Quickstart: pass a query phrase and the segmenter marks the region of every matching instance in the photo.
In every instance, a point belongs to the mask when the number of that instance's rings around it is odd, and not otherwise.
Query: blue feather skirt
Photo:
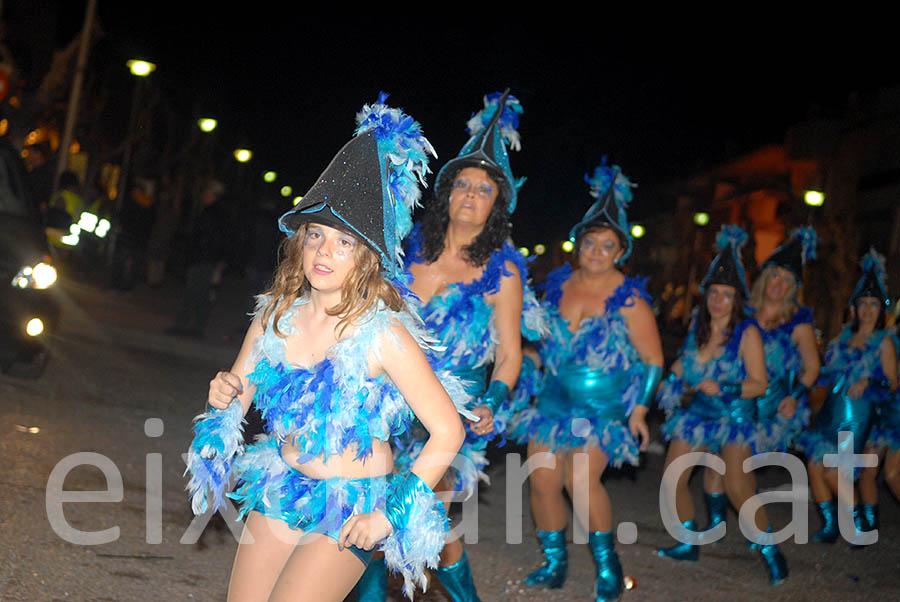
[[[876,407],[876,416],[868,438],[867,446],[876,450],[887,449],[893,451],[900,450],[900,398],[896,397],[886,403],[880,404]]]
[[[625,463],[639,465],[639,454],[638,445],[623,420],[625,409],[623,398],[590,401],[590,407],[573,404],[557,378],[547,376],[543,380],[536,404],[528,407],[518,413],[514,420],[511,436],[521,444],[534,442],[547,446],[550,452],[564,454],[579,450],[585,451],[589,448],[600,448],[606,455],[611,466],[618,467]],[[628,387],[623,394],[627,398],[637,387]]]
[[[399,473],[370,478],[352,479],[340,478],[314,479],[292,468],[282,458],[278,438],[263,435],[234,462],[234,471],[241,476],[237,488],[228,495],[239,503],[241,516],[253,511],[284,522],[293,529],[323,534],[336,540],[343,525],[352,516],[381,509],[405,476]],[[410,598],[417,584],[424,590],[427,583],[424,570],[436,568],[449,529],[442,503],[432,495],[419,497],[411,512],[409,523],[378,544],[377,549],[384,552],[388,568],[404,577],[404,590]]]
[[[686,410],[677,410],[659,427],[665,441],[680,440],[690,444],[693,449],[704,448],[711,453],[720,453],[725,445],[747,445],[753,454],[757,453],[756,445],[758,440],[757,427],[753,421],[739,421],[726,416],[714,419]]]
[[[759,420],[756,448],[758,453],[769,452],[786,452],[800,432],[806,428],[810,421],[810,411],[805,397],[798,401],[797,407],[792,417],[788,419],[778,414],[771,420]]]

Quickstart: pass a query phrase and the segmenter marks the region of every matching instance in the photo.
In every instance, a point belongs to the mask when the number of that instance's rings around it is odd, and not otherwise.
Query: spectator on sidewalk
[[[215,279],[220,276],[224,270],[230,237],[227,217],[221,205],[220,200],[224,192],[224,184],[211,179],[204,187],[200,197],[203,208],[194,226],[189,243],[188,261],[192,262],[187,271],[185,278],[185,286],[181,306],[174,325],[167,331],[171,334],[180,334],[199,337],[203,336],[212,306],[211,291]]]

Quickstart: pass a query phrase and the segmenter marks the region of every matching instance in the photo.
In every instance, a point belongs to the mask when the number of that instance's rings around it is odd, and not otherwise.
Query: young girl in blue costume
[[[797,446],[806,453],[811,493],[822,519],[822,528],[810,537],[815,541],[833,544],[840,534],[838,519],[838,502],[852,514],[858,532],[868,531],[864,509],[856,504],[857,493],[853,487],[853,499],[839,499],[838,468],[826,468],[823,464],[824,454],[837,454],[839,431],[850,431],[853,436],[853,453],[862,453],[871,428],[876,404],[888,399],[897,388],[897,356],[895,347],[885,327],[887,296],[884,280],[883,258],[872,248],[861,262],[863,274],[851,298],[854,315],[851,323],[845,326],[840,335],[829,343],[822,378],[828,386],[828,393],[811,429],[798,436]],[[859,468],[844,477],[854,480],[859,476]]]
[[[376,547],[383,552],[389,566],[404,575],[407,595],[411,597],[416,584],[425,585],[424,568],[435,566],[448,527],[442,507],[432,491],[464,439],[462,424],[448,390],[464,404],[468,401],[460,383],[449,377],[440,381],[429,363],[433,343],[417,314],[406,304],[398,244],[411,225],[409,213],[419,196],[418,184],[427,172],[427,152],[433,152],[414,120],[384,105],[384,96],[357,115],[357,135],[341,150],[297,208],[281,217],[279,225],[288,236],[272,287],[259,298],[258,308],[231,372],[219,374],[210,389],[208,412],[198,417],[189,456],[190,488],[195,513],[208,510],[207,491],[212,490],[214,509],[222,506],[230,477],[240,479],[232,496],[247,519],[229,582],[229,600],[343,600],[363,572]],[[419,460],[406,473],[394,474],[389,438],[405,431],[416,417],[430,434]],[[241,418],[252,402],[260,409],[266,432],[242,451]]]
[[[743,462],[755,452],[757,407],[755,399],[765,393],[768,384],[762,338],[754,320],[746,315],[745,302],[749,294],[738,251],[748,235],[737,226],[724,226],[717,238],[718,252],[701,284],[702,298],[691,325],[685,343],[660,392],[659,403],[669,416],[662,426],[663,437],[669,442],[665,468],[689,452],[702,451],[719,455],[725,464],[725,493],[736,511],[755,493],[755,478],[743,470]],[[693,465],[681,472],[663,476],[663,491],[669,495],[674,491],[675,508],[661,508],[664,519],[674,516],[681,525],[674,526],[680,542],[672,547],[657,550],[660,556],[681,560],[698,560],[700,543],[692,543],[689,537],[696,536],[694,508],[689,486]],[[769,527],[764,508],[759,508],[754,517],[755,526],[761,535],[750,547],[759,550],[767,568],[770,583],[776,585],[788,576],[787,564],[777,545],[766,543],[765,533]],[[691,396],[689,406],[682,405],[685,396]]]
[[[765,262],[751,289],[749,305],[755,310],[754,315],[763,340],[768,380],[766,392],[757,399],[758,426],[756,452],[786,452],[796,435],[809,424],[808,390],[816,383],[821,365],[817,349],[811,309],[799,303],[798,296],[805,262],[815,257],[816,233],[810,228],[805,227],[792,230],[789,239],[775,250]],[[707,467],[704,471],[704,494],[708,515],[707,530],[725,520],[727,503],[722,475]]]
[[[448,370],[467,383],[467,391],[475,398],[473,411],[481,420],[467,425],[467,437],[456,460],[436,490],[448,509],[451,500],[473,495],[479,479],[487,481],[485,449],[492,438],[503,437],[512,408],[509,390],[516,384],[522,360],[521,337],[538,338],[546,325],[537,302],[527,285],[527,269],[522,255],[511,245],[509,219],[517,204],[517,191],[522,182],[513,177],[506,148],[519,149],[518,114],[523,110],[517,99],[507,93],[487,95],[484,108],[467,123],[470,137],[457,157],[448,162],[437,175],[434,200],[427,204],[421,223],[416,225],[405,243],[407,267],[412,276],[411,289],[421,301],[420,312],[428,328],[444,348],[437,361],[438,368]],[[459,538],[447,539],[436,575],[454,602],[476,602],[478,598],[467,556]],[[415,429],[396,439],[395,463],[402,468],[418,461],[425,440],[423,431]],[[365,602],[384,602],[386,591],[384,573],[374,561],[358,587],[358,599]]]
[[[566,264],[548,274],[543,303],[550,319],[550,333],[537,344],[538,358],[544,373],[535,405],[520,412],[514,419],[513,437],[527,446],[529,460],[538,456],[553,460],[550,468],[536,468],[529,475],[531,507],[545,559],[543,565],[525,578],[526,585],[560,589],[567,575],[565,488],[574,501],[582,490],[588,493],[587,517],[576,504],[576,517],[587,529],[597,572],[596,601],[618,600],[624,588],[623,574],[613,543],[611,501],[600,479],[608,465],[639,464],[638,451],[646,448],[650,437],[644,415],[661,378],[663,357],[660,339],[643,279],[628,277],[618,270],[631,251],[632,241],[624,212],[633,186],[617,166],[608,166],[603,162],[588,179],[592,194],[597,200],[570,233],[577,245],[578,269]],[[574,460],[583,453],[588,463]]]

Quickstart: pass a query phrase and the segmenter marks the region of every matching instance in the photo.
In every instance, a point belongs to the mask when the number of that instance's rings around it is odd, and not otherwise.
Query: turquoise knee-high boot
[[[613,531],[608,532],[590,532],[589,537],[589,546],[594,557],[597,580],[595,591],[595,602],[611,602],[619,599],[624,589],[624,577],[618,556],[614,549]]]
[[[524,583],[530,586],[540,586],[552,589],[561,588],[566,578],[568,566],[565,533],[565,529],[557,531],[536,531],[545,560],[541,566],[526,577]]]
[[[865,531],[877,530],[879,526],[879,514],[878,503],[874,504],[862,504],[862,513],[866,523],[866,527]]]
[[[762,545],[750,543],[751,549],[758,549],[766,567],[770,584],[774,586],[779,584],[787,578],[789,572],[786,560],[780,551],[777,545]]]
[[[450,595],[453,602],[480,602],[476,592],[471,573],[471,569],[467,557],[465,550],[463,550],[462,556],[457,562],[450,566],[446,567],[438,567],[437,572],[438,579]]]
[[[387,571],[384,557],[380,556],[372,559],[359,581],[355,589],[357,598],[357,602],[385,602],[387,595]]]
[[[697,561],[699,556],[699,545],[693,545],[679,542],[668,548],[663,548],[657,549],[657,555],[678,560]],[[694,520],[690,520],[682,523],[685,528],[691,531],[696,531],[696,524]]]
[[[707,531],[726,520],[728,501],[725,493],[709,493],[703,492],[708,514],[708,522],[706,528]]]
[[[837,507],[834,500],[825,501],[816,504],[822,520],[822,528],[810,537],[814,541],[824,543],[832,543],[836,541],[839,534],[837,516]]]

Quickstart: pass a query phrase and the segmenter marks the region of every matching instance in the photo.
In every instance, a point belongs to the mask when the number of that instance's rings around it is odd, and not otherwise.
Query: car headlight
[[[57,279],[57,272],[54,267],[44,262],[40,262],[34,266],[24,266],[13,279],[11,283],[14,287],[23,288],[46,289],[53,285]]]

